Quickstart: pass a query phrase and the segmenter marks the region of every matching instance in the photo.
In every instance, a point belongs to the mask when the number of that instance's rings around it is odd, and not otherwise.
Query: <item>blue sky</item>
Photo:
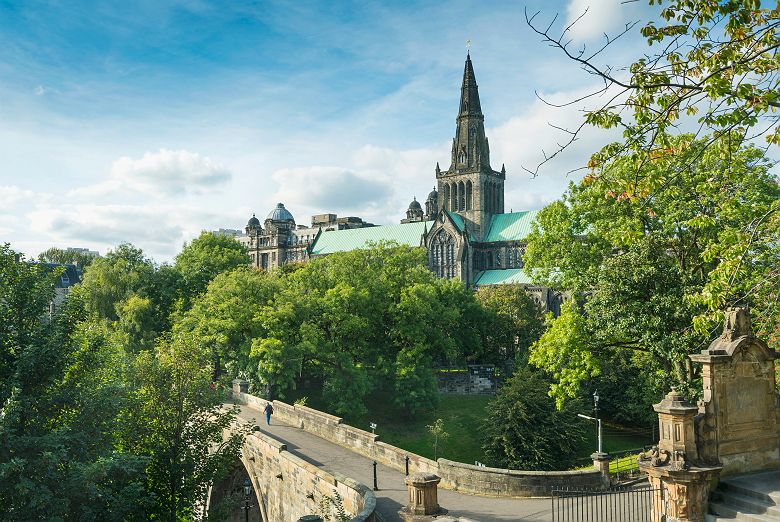
[[[262,219],[278,200],[284,202],[301,224],[320,211],[361,216],[376,223],[397,223],[413,195],[423,199],[433,185],[435,163],[447,168],[467,39],[472,40],[472,53],[495,168],[507,163],[507,209],[539,208],[560,195],[569,179],[565,173],[578,166],[609,137],[593,132],[533,180],[521,167],[532,166],[563,137],[547,124],[569,125],[579,121],[578,107],[556,111],[536,100],[535,90],[552,99],[565,100],[594,85],[594,80],[540,42],[524,23],[524,6],[548,20],[559,12],[558,27],[587,8],[588,13],[571,33],[576,45],[595,45],[604,31],[612,32],[646,12],[644,5],[613,0],[589,0],[509,2],[211,2],[207,1],[75,2],[0,1],[0,239],[31,256],[50,246],[74,246],[105,250],[123,241],[133,242],[159,261],[168,260],[203,229],[242,228],[254,211]],[[609,58],[618,61],[638,53],[641,42],[634,35]]]

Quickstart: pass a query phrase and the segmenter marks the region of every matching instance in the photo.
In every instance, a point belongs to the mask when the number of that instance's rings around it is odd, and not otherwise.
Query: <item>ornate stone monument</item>
[[[707,511],[709,495],[721,474],[732,474],[780,468],[780,398],[775,387],[775,353],[753,335],[748,311],[742,307],[727,310],[723,334],[701,353],[691,356],[691,360],[702,364],[703,398],[696,407],[690,404],[674,389],[654,408],[659,417],[660,436],[658,445],[638,459],[640,468],[647,473],[650,483],[659,492],[653,497],[654,516],[666,515],[667,520],[703,521]]]
[[[749,313],[744,307],[727,310],[724,332],[708,348],[699,354],[691,356],[691,360],[702,364],[703,397],[699,404],[696,422],[698,450],[702,461],[722,465],[724,475],[767,469],[780,468],[780,400],[775,387],[775,359],[777,355],[766,343],[753,335]]]

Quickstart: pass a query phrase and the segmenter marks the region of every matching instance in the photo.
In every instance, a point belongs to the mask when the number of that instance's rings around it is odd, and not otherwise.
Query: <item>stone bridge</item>
[[[341,423],[341,419],[310,408],[273,401],[274,414],[269,427],[261,413],[266,403],[263,399],[247,394],[245,383],[236,382],[233,398],[241,405],[240,418],[255,422],[256,429],[247,439],[234,474],[212,488],[211,505],[222,499],[233,499],[232,506],[222,517],[239,522],[246,520],[242,484],[247,477],[253,484],[249,520],[267,522],[295,521],[306,515],[322,513],[323,507],[332,514],[337,492],[351,521],[375,520],[391,521],[400,520],[398,510],[409,502],[405,480],[407,455],[410,473],[419,471],[432,472],[442,477],[438,503],[453,517],[465,520],[492,522],[525,520],[547,522],[550,518],[550,500],[542,497],[548,495],[551,488],[577,485],[595,487],[602,485],[602,475],[596,470],[552,472],[528,472],[471,466],[442,459],[432,461],[379,441],[378,436]],[[377,492],[373,491],[373,461],[377,461]]]

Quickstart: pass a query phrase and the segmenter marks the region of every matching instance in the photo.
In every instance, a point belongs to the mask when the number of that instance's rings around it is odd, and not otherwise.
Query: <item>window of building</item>
[[[456,270],[455,263],[455,239],[444,230],[440,230],[434,237],[431,243],[430,256],[431,267],[435,275],[440,278],[450,279],[455,277]]]

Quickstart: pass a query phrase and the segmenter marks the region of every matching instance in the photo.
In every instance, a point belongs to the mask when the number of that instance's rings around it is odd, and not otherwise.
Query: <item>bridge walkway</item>
[[[372,460],[296,427],[287,425],[272,418],[271,426],[267,426],[261,412],[241,404],[240,417],[245,420],[251,420],[265,433],[285,443],[289,452],[329,472],[337,472],[361,482],[369,487],[373,485]],[[549,499],[500,499],[463,494],[440,488],[438,492],[440,506],[448,510],[449,515],[481,522],[551,521],[551,503]],[[377,470],[377,479],[379,490],[375,492],[377,503],[377,511],[385,522],[399,521],[398,511],[407,501],[407,491],[403,473],[378,463]]]

